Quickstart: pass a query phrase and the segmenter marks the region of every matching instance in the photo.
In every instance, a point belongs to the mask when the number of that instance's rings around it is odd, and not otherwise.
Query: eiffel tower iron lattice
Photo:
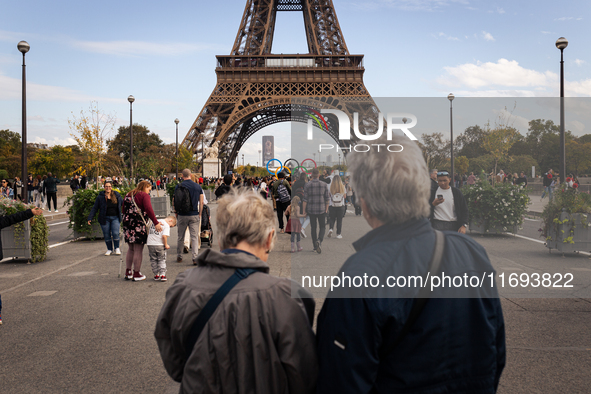
[[[201,161],[202,146],[212,146],[217,140],[220,144],[219,154],[225,174],[235,160],[240,149],[249,137],[266,126],[281,122],[307,122],[308,118],[302,115],[307,108],[320,109],[338,109],[344,112],[353,120],[353,113],[358,112],[361,119],[367,119],[359,127],[362,134],[373,134],[377,128],[378,110],[363,82],[364,67],[362,55],[351,55],[348,50],[336,16],[332,0],[247,0],[242,19],[231,54],[226,56],[217,56],[217,84],[182,143],[186,147],[196,153]],[[287,55],[271,54],[277,11],[302,12],[309,54]],[[327,132],[339,144],[338,131],[329,126]],[[335,115],[328,115],[329,125],[338,124]]]

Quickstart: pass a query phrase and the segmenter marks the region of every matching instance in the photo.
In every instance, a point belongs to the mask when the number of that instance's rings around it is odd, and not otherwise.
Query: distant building
[[[50,148],[49,147],[47,144],[35,143],[27,143],[27,147],[29,148],[33,148],[46,150]]]
[[[327,155],[326,160],[326,164],[327,166],[331,166],[333,165],[332,162],[332,155]]]

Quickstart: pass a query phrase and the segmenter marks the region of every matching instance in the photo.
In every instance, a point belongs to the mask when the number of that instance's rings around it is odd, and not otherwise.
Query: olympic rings
[[[287,167],[282,166],[282,167],[277,168],[277,169],[274,174],[275,174],[276,177],[277,175],[277,173],[281,170],[285,169],[289,171],[289,172],[291,176],[291,170]]]
[[[314,160],[307,158],[309,159],[305,159],[302,163],[302,167],[306,161],[310,161],[314,163],[314,168],[317,168],[317,164]],[[310,175],[310,172],[303,171],[308,175]]]
[[[292,167],[287,163],[293,162],[292,161],[296,163],[297,167],[298,166],[300,165],[298,161],[295,159],[291,158],[289,159],[285,162],[284,166],[288,167]]]
[[[268,161],[266,167],[267,171],[272,175],[275,174],[269,170],[269,166],[270,162],[275,161],[279,162],[280,165],[279,168],[283,168],[283,163],[279,160],[274,158]]]
[[[293,171],[295,172],[299,169],[302,169],[302,172],[308,175],[310,174],[307,171],[306,173],[307,169],[307,168],[302,166],[299,166],[295,167]]]

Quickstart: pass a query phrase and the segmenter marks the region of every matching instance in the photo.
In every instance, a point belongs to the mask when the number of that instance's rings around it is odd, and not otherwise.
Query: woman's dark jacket
[[[450,186],[452,190],[454,201],[455,210],[458,224],[467,226],[469,222],[469,212],[468,208],[467,203],[460,189]],[[432,204],[435,199],[436,195],[437,188],[432,188],[431,190],[429,202],[430,208],[431,208],[430,219],[433,219],[435,207]]]
[[[22,212],[18,212],[14,214],[6,216],[0,216],[0,229],[8,227],[20,222],[26,221],[34,216],[31,209]],[[2,248],[1,235],[0,237],[0,260],[4,259],[3,258],[3,253]]]
[[[88,220],[91,221],[93,220],[96,213],[98,212],[98,220],[99,224],[104,225],[106,224],[106,219],[107,203],[105,195],[105,191],[101,191],[96,199],[93,207],[89,215]],[[122,217],[121,213],[123,200],[121,196],[117,191],[113,191],[117,197],[118,213],[118,218],[120,223],[122,221]]]

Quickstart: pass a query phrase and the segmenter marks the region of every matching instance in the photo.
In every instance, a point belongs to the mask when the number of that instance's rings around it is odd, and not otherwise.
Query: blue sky
[[[117,127],[129,123],[128,95],[135,95],[134,121],[146,125],[166,142],[174,142],[174,118],[180,118],[179,138],[184,137],[215,85],[215,55],[229,55],[244,10],[245,0],[197,1],[105,0],[101,2],[21,0],[3,3],[0,15],[0,128],[21,132],[20,92],[22,56],[15,47],[20,40],[28,41],[32,50],[27,54],[28,110],[28,141],[55,144],[71,144],[67,120],[96,100],[101,110],[117,115]],[[584,0],[570,1],[380,0],[366,1],[333,0],[349,52],[365,55],[365,83],[373,97],[445,97],[451,91],[458,97],[534,96],[557,97],[560,52],[553,43],[562,35],[570,41],[565,54],[566,96],[591,97],[590,2]],[[273,53],[306,53],[307,49],[301,13],[278,13]],[[256,133],[243,147],[246,162],[256,163],[262,135],[276,135],[277,154],[288,152],[289,126],[279,124]]]

